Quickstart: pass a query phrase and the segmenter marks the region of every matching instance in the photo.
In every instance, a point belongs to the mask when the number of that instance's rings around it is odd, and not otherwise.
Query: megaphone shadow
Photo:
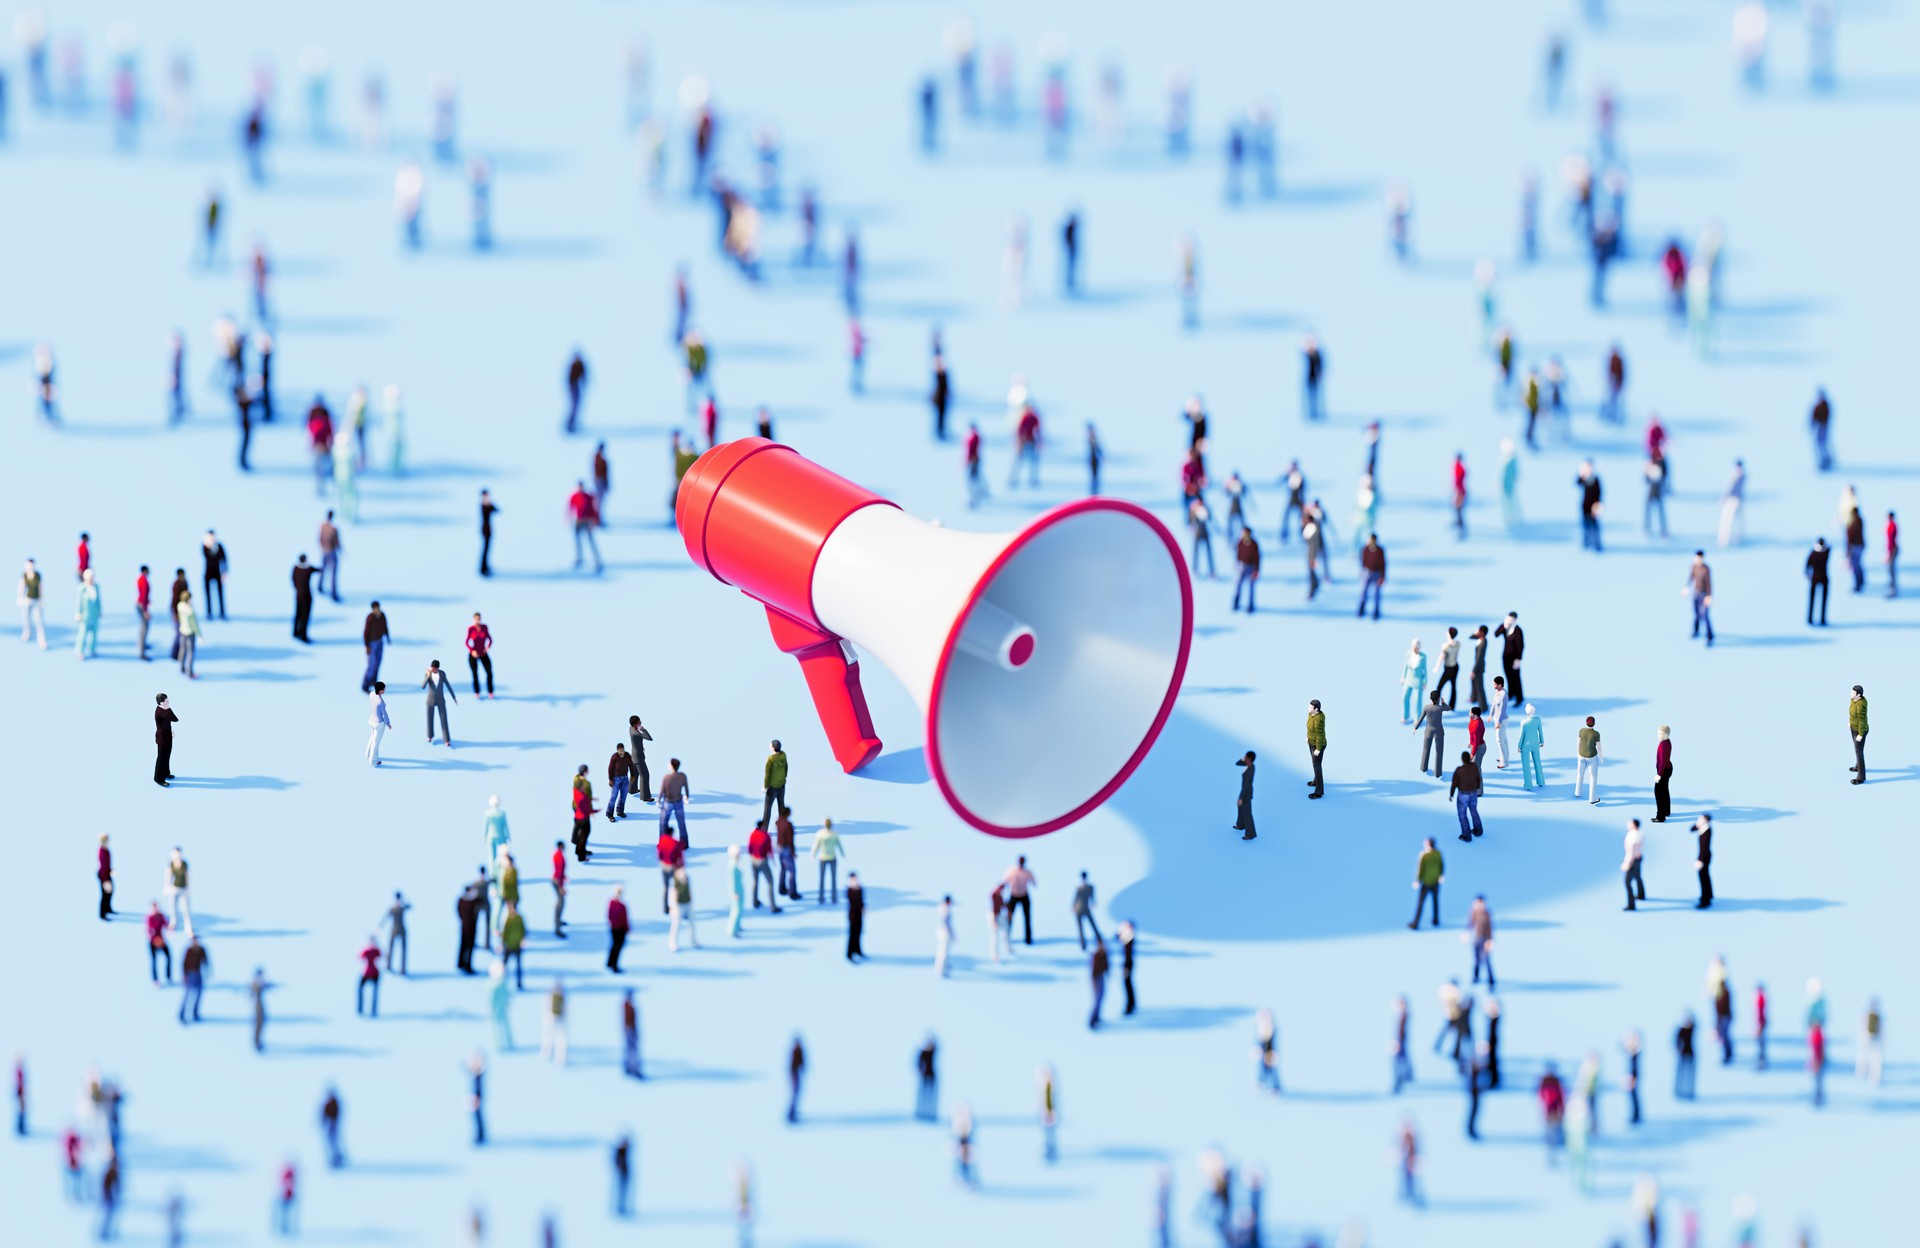
[[[1536,801],[1487,764],[1490,781],[1480,806],[1486,832],[1471,845],[1458,842],[1458,823],[1443,780],[1419,782],[1432,791],[1417,807],[1354,793],[1379,767],[1338,753],[1338,740],[1329,741],[1327,796],[1310,802],[1303,773],[1279,764],[1282,751],[1258,740],[1255,809],[1258,838],[1245,843],[1232,828],[1239,773],[1234,764],[1250,745],[1177,708],[1148,757],[1108,805],[1139,829],[1153,855],[1149,873],[1115,894],[1108,910],[1154,934],[1205,940],[1294,940],[1369,934],[1404,927],[1412,914],[1415,865],[1423,837],[1433,836],[1446,864],[1442,922],[1461,924],[1472,895],[1484,893],[1498,916],[1588,887],[1616,871],[1627,812],[1618,808],[1573,822],[1534,814]],[[1648,825],[1649,876],[1665,862],[1692,879],[1658,826]],[[1286,755],[1289,761],[1305,757],[1304,730]],[[1676,834],[1671,843],[1690,855],[1691,839]]]

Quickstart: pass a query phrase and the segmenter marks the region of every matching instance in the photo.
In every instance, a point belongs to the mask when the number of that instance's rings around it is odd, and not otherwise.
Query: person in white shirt
[[[1624,857],[1621,866],[1624,876],[1626,895],[1625,911],[1636,910],[1636,900],[1646,900],[1646,893],[1642,875],[1643,861],[1644,837],[1639,819],[1628,820],[1628,827],[1624,841]]]
[[[371,711],[368,721],[371,731],[364,753],[371,765],[377,767],[383,765],[379,756],[380,744],[385,733],[392,725],[384,698],[384,682],[375,681],[370,694]]]
[[[1496,769],[1505,769],[1509,759],[1509,746],[1506,733],[1509,701],[1504,678],[1495,676],[1492,683],[1491,720],[1498,749]]]
[[[1459,656],[1461,648],[1457,628],[1449,627],[1447,631],[1448,639],[1443,645],[1440,652],[1441,673],[1434,689],[1447,688],[1447,709],[1451,711],[1456,709],[1459,666]]]
[[[951,895],[945,895],[939,905],[936,920],[936,945],[935,968],[938,975],[943,978],[948,976],[949,955],[954,937]]]

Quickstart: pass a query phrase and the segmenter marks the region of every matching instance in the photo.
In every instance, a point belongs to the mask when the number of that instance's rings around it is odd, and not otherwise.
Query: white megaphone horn
[[[694,562],[765,605],[776,646],[798,658],[837,762],[852,773],[880,753],[850,641],[880,659],[912,693],[925,713],[927,769],[956,814],[981,831],[1010,838],[1039,835],[1075,822],[1111,795],[1142,761],[1172,710],[1189,654],[1193,617],[1191,584],[1174,537],[1144,509],[1125,501],[1091,498],[1055,507],[1015,534],[967,534],[931,525],[776,442],[750,437],[712,447],[688,470],[678,490],[675,519]]]

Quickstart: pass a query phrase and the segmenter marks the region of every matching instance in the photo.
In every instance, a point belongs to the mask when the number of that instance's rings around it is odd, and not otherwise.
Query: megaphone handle
[[[772,607],[766,607],[770,630],[778,648],[798,659],[818,715],[836,759],[847,774],[856,771],[877,756],[883,746],[875,732],[861,685],[858,663],[844,639],[796,619]]]

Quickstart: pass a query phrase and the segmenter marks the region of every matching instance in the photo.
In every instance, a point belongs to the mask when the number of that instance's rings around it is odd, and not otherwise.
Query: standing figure
[[[1235,764],[1242,769],[1240,790],[1236,805],[1236,821],[1233,829],[1243,831],[1242,840],[1249,841],[1256,838],[1253,802],[1256,765],[1254,751],[1250,750]],[[1030,920],[1027,943],[1031,944]]]
[[[1646,900],[1646,895],[1643,874],[1644,839],[1639,820],[1630,818],[1624,841],[1624,854],[1621,867],[1626,895],[1625,911],[1636,910],[1636,902]]]
[[[865,904],[864,890],[857,872],[850,872],[846,889],[848,922],[846,956],[848,962],[856,962],[865,958],[862,943]]]
[[[25,642],[37,637],[39,648],[47,650],[44,609],[42,600],[43,579],[33,559],[26,559],[17,590],[17,603],[22,611],[21,641]]]
[[[1426,693],[1426,681],[1428,670],[1428,659],[1422,649],[1422,644],[1417,638],[1411,641],[1409,650],[1403,661],[1403,671],[1400,683],[1402,690],[1402,724],[1414,723],[1415,711],[1421,707],[1421,702]]]
[[[481,613],[475,612],[465,638],[465,644],[475,698],[481,697],[480,669],[484,667],[486,675],[486,687],[485,696],[490,699],[494,697],[493,668],[490,655],[492,640],[489,628],[483,623]]]
[[[1312,773],[1310,799],[1318,799],[1324,796],[1323,757],[1327,744],[1325,718],[1319,699],[1310,700],[1306,727],[1307,739],[1312,765]]]
[[[1686,580],[1693,608],[1693,638],[1698,639],[1704,627],[1707,645],[1710,649],[1713,643],[1713,632],[1710,614],[1712,595],[1712,584],[1711,571],[1704,559],[1704,552],[1696,550],[1692,564],[1689,569]]]
[[[1865,784],[1866,772],[1864,757],[1865,739],[1869,732],[1868,703],[1861,685],[1852,686],[1852,696],[1848,708],[1849,731],[1853,741],[1856,763],[1848,769],[1854,773],[1851,784]]]
[[[1574,797],[1579,798],[1583,783],[1589,792],[1589,804],[1598,804],[1597,788],[1599,769],[1602,761],[1601,736],[1595,727],[1595,718],[1589,715],[1577,735],[1576,752],[1576,781]]]
[[[1712,857],[1712,832],[1711,817],[1703,812],[1696,820],[1691,829],[1697,837],[1696,858],[1694,864],[1698,875],[1699,897],[1695,909],[1711,908],[1714,896],[1710,872]]]
[[[1423,773],[1428,773],[1428,763],[1430,755],[1432,762],[1431,775],[1436,779],[1441,776],[1444,763],[1445,736],[1444,725],[1445,709],[1439,701],[1439,694],[1437,690],[1430,692],[1428,703],[1422,710],[1414,726],[1414,731],[1421,733],[1421,753],[1419,770]]]
[[[1432,927],[1439,928],[1440,887],[1444,881],[1444,860],[1433,838],[1424,838],[1422,850],[1417,860],[1414,886],[1418,891],[1413,919],[1408,925],[1410,930],[1417,930],[1421,913],[1431,896],[1432,902]]]
[[[1544,733],[1541,721],[1533,704],[1527,703],[1525,707],[1526,717],[1522,724],[1518,745],[1524,789],[1545,788],[1541,760]]]
[[[427,741],[430,745],[434,743],[434,719],[438,714],[442,744],[452,748],[449,722],[447,716],[447,699],[458,700],[452,689],[452,684],[437,659],[432,661],[423,677],[422,687],[426,692]]]
[[[171,757],[173,738],[172,726],[179,718],[170,706],[167,695],[159,693],[156,697],[156,708],[154,713],[155,727],[156,758],[153,776],[154,782],[162,787],[168,787],[173,774],[171,770]]]
[[[493,500],[489,490],[482,488],[479,503],[481,544],[479,574],[483,577],[491,577],[490,555],[493,536],[493,518],[499,509]]]
[[[1669,725],[1661,725],[1658,731],[1658,741],[1655,753],[1655,775],[1654,793],[1656,809],[1652,822],[1664,822],[1669,818],[1671,809],[1670,784],[1673,768]]]
[[[381,742],[386,732],[393,726],[384,697],[385,682],[375,681],[370,694],[370,711],[368,723],[371,731],[363,754],[371,765],[377,767],[383,765],[379,753]]]
[[[96,657],[101,603],[100,591],[94,580],[93,570],[89,568],[82,572],[76,605],[75,619],[77,624],[75,649],[78,657],[83,660]]]

